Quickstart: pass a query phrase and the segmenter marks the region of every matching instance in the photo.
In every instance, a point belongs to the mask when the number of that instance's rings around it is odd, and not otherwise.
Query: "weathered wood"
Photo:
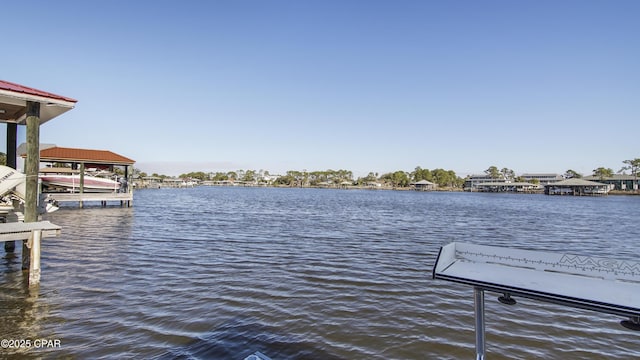
[[[80,178],[79,193],[82,194],[84,193],[84,179],[85,165],[82,161],[82,163],[80,163],[80,170],[79,174]],[[83,207],[83,203],[82,198],[79,202],[79,207],[81,208]]]
[[[84,181],[85,169],[85,165],[84,163],[80,163],[79,170],[79,192],[82,193],[84,192]]]
[[[25,222],[32,222],[37,221],[37,201],[38,193],[37,188],[38,184],[39,158],[39,133],[40,111],[40,103],[29,101],[27,103],[27,116],[26,120],[27,126],[27,153],[25,165],[26,182],[25,201],[25,209],[24,214],[25,218]]]
[[[36,222],[38,216],[37,209],[39,157],[39,136],[40,114],[40,103],[31,101],[27,101],[27,113],[26,122],[27,132],[26,136],[27,148],[27,155],[25,165],[26,182],[25,199],[25,211],[24,209],[25,222]],[[25,241],[23,241],[22,264],[22,269],[26,271],[29,267],[29,249]]]
[[[41,241],[43,237],[49,237],[58,236],[61,231],[61,227],[57,225],[53,224],[48,221],[26,223],[22,222],[0,223],[0,241],[7,241],[12,242],[16,240],[23,240],[22,269],[28,271],[28,285],[31,286],[38,284],[40,280],[41,272],[40,260],[41,256]]]
[[[30,256],[29,275],[28,286],[33,286],[39,284],[40,280],[41,272],[40,262],[41,248],[41,244],[42,230],[33,230],[30,237],[29,241],[30,247]]]
[[[133,177],[134,169],[132,165],[125,167],[125,170],[127,182],[127,193],[131,195],[130,199],[128,200],[127,201],[127,207],[131,207],[133,204]]]
[[[38,222],[25,223],[23,222],[0,223],[0,242],[6,241],[25,240],[29,240],[32,231],[38,230],[42,232],[42,237],[51,237],[58,236],[61,231],[61,227],[48,221],[40,221]]]
[[[79,193],[47,193],[50,199],[54,200],[58,202],[70,202],[105,201],[130,201],[134,198],[132,193],[115,193],[117,192],[102,193],[98,192],[94,193],[88,193],[86,192],[81,194]]]

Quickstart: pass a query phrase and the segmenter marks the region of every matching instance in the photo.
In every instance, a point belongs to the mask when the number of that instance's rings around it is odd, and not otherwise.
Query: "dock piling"
[[[41,256],[42,238],[59,236],[61,230],[60,226],[53,224],[48,221],[40,221],[30,223],[20,222],[4,223],[0,225],[0,241],[5,242],[12,242],[18,240],[22,240],[23,244],[22,263],[22,271],[29,271],[28,278],[28,287],[39,284],[41,273]]]
[[[42,230],[34,230],[31,232],[31,236],[28,242],[30,245],[30,253],[29,276],[28,285],[31,286],[39,284],[40,280],[41,271],[40,262],[41,248],[41,244]]]

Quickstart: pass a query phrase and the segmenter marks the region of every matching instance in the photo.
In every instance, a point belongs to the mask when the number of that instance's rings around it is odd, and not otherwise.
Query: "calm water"
[[[473,289],[467,286],[431,279],[431,270],[440,246],[452,241],[460,241],[636,260],[640,250],[640,197],[586,198],[488,194],[203,187],[190,189],[141,190],[135,193],[134,208],[67,207],[44,218],[64,227],[62,237],[44,240],[41,284],[37,290],[24,288],[19,256],[2,254],[0,262],[0,332],[4,338],[33,339],[60,339],[61,348],[12,352],[0,349],[0,358],[72,358],[242,359],[257,350],[278,359],[474,359]],[[640,333],[623,329],[614,316],[522,299],[512,308],[497,302],[493,293],[487,293],[487,351],[490,359],[587,359],[608,358],[627,359],[640,357]]]

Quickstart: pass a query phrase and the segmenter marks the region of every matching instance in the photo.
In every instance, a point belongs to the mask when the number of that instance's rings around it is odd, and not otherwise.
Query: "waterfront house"
[[[525,182],[530,183],[535,180],[539,182],[540,185],[545,185],[553,183],[565,180],[563,176],[559,174],[547,173],[525,173],[520,176]]]
[[[201,185],[206,186],[235,186],[240,184],[232,180],[205,180],[200,183]]]
[[[166,178],[162,179],[162,181],[163,186],[161,187],[165,187],[176,188],[181,187],[183,180],[179,178]]]
[[[157,188],[161,187],[161,183],[162,179],[160,177],[152,176],[147,176],[143,177],[138,177],[138,179],[134,179],[134,186],[141,188]]]
[[[490,183],[500,183],[502,184],[507,183],[507,180],[501,173],[499,178],[494,178],[489,175],[485,174],[479,175],[469,175],[465,180],[463,187],[465,191],[478,191],[477,187],[479,184]]]
[[[370,189],[378,189],[382,187],[382,184],[377,182],[366,182],[364,186]]]
[[[353,186],[353,182],[349,181],[342,181],[340,184],[340,188],[343,189],[348,189],[348,188]]]
[[[615,174],[614,176],[601,178],[597,176],[587,176],[583,178],[584,180],[595,181],[602,183],[612,185],[612,190],[623,191],[636,191],[640,188],[639,184],[639,180],[636,176],[623,174]]]
[[[335,183],[334,183],[330,181],[323,181],[325,182],[321,182],[317,183],[317,187],[322,188],[331,188],[335,187]]]

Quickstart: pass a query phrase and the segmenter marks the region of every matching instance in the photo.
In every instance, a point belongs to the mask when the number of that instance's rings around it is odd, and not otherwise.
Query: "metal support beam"
[[[17,147],[17,124],[13,123],[6,123],[7,130],[6,139],[6,165],[11,168],[16,169]]]
[[[485,322],[484,315],[485,311],[484,300],[484,290],[478,287],[474,287],[474,297],[475,319],[475,326],[476,348],[476,360],[484,360],[486,347],[485,342]]]
[[[16,169],[16,163],[17,141],[17,124],[13,123],[7,123],[6,128],[6,162],[7,166]],[[4,244],[5,251],[8,253],[13,253],[15,250],[15,241],[9,241]],[[17,204],[17,200],[14,204],[14,208]]]

